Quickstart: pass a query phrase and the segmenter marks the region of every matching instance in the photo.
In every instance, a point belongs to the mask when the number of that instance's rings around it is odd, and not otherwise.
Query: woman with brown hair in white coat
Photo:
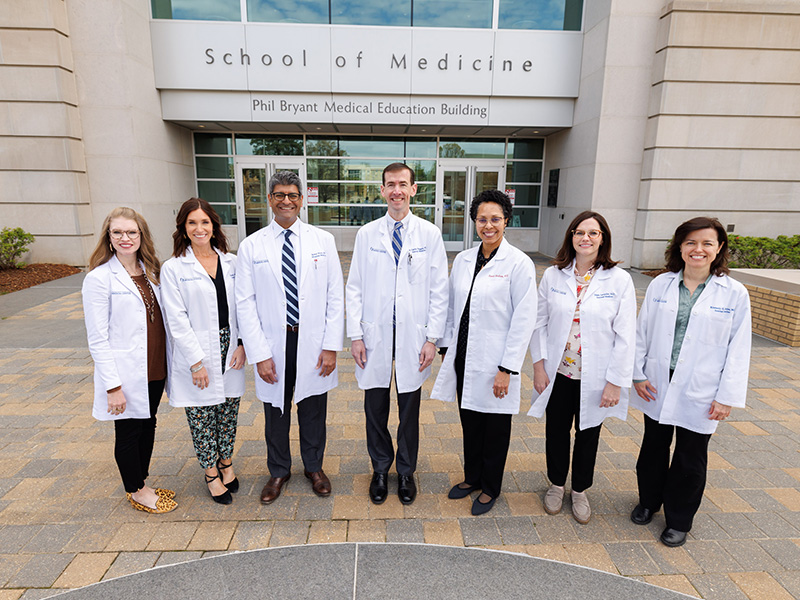
[[[586,491],[592,484],[594,469],[602,422],[610,415],[625,420],[627,413],[628,390],[632,381],[635,334],[636,305],[635,292],[631,277],[611,259],[611,232],[605,219],[594,211],[584,211],[575,217],[568,227],[561,247],[552,266],[544,274],[539,286],[538,318],[531,345],[534,368],[533,404],[528,414],[539,417],[546,413],[546,456],[548,476],[551,484],[545,495],[544,508],[551,515],[561,511],[570,461],[570,439],[574,422],[575,441],[572,453],[572,514],[579,523],[587,523],[592,515]]]

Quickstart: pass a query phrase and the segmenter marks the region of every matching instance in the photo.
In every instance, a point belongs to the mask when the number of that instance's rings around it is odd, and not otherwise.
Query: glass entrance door
[[[268,201],[268,181],[276,171],[291,171],[299,175],[304,184],[306,180],[305,161],[301,159],[270,157],[249,156],[236,158],[235,181],[239,232],[240,240],[270,223],[272,217]],[[304,204],[299,217],[306,222],[307,204],[307,191],[303,188]]]
[[[438,160],[436,193],[437,211],[437,225],[441,228],[446,251],[459,251],[472,246],[479,241],[475,232],[472,221],[469,217],[469,208],[472,198],[484,190],[493,189],[504,189],[503,163],[496,161],[464,160],[456,159],[446,160]]]

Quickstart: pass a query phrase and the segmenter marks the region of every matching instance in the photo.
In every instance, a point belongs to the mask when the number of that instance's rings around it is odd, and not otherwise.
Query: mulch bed
[[[0,270],[0,294],[22,290],[39,284],[58,279],[81,272],[79,268],[63,264],[35,263],[19,269]]]

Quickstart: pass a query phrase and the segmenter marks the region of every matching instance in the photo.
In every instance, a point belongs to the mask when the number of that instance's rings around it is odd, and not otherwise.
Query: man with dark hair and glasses
[[[274,217],[271,223],[246,238],[239,246],[236,285],[237,312],[241,334],[248,359],[255,367],[256,396],[264,403],[267,460],[270,477],[261,494],[261,501],[268,505],[278,498],[284,485],[291,478],[291,455],[289,437],[293,396],[297,407],[301,456],[314,492],[321,497],[331,495],[331,484],[322,467],[326,440],[327,392],[337,386],[336,353],[342,349],[344,328],[343,276],[333,235],[298,219],[303,203],[302,182],[296,173],[281,170],[270,178],[268,200]]]

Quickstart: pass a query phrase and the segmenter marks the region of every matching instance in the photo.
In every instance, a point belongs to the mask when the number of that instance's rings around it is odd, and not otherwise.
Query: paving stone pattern
[[[420,495],[414,505],[402,506],[396,497],[396,477],[390,476],[390,497],[381,507],[370,504],[367,493],[371,472],[365,444],[362,395],[355,382],[353,361],[347,350],[339,354],[340,386],[329,396],[327,452],[324,467],[334,485],[331,498],[316,498],[302,472],[296,426],[292,427],[293,477],[278,500],[270,506],[260,505],[259,492],[267,480],[262,406],[254,396],[252,374],[241,407],[234,463],[242,487],[231,506],[216,505],[210,498],[194,453],[183,409],[170,408],[165,398],[160,409],[150,483],[177,490],[178,510],[162,516],[134,511],[127,503],[113,457],[113,425],[94,421],[90,414],[93,366],[85,342],[79,291],[67,289],[66,294],[14,313],[0,321],[0,448],[0,600],[43,598],[58,592],[148,569],[228,552],[291,545],[342,542],[407,542],[502,549],[615,573],[702,598],[778,599],[800,597],[800,351],[757,339],[753,349],[747,409],[735,411],[711,439],[708,486],[693,530],[685,547],[670,550],[656,540],[665,523],[661,512],[646,528],[633,525],[627,517],[637,500],[634,466],[643,429],[641,412],[631,410],[627,422],[608,421],[601,434],[595,484],[588,493],[595,513],[587,526],[572,519],[568,495],[561,515],[546,516],[541,503],[545,490],[544,421],[526,416],[532,384],[530,360],[524,368],[522,413],[514,417],[511,447],[501,496],[490,514],[477,518],[470,515],[470,499],[447,500],[447,488],[461,480],[461,435],[456,405],[428,399],[433,377],[423,386],[419,470]],[[637,274],[637,290],[640,300],[648,279]],[[539,276],[546,260],[536,256]]]

